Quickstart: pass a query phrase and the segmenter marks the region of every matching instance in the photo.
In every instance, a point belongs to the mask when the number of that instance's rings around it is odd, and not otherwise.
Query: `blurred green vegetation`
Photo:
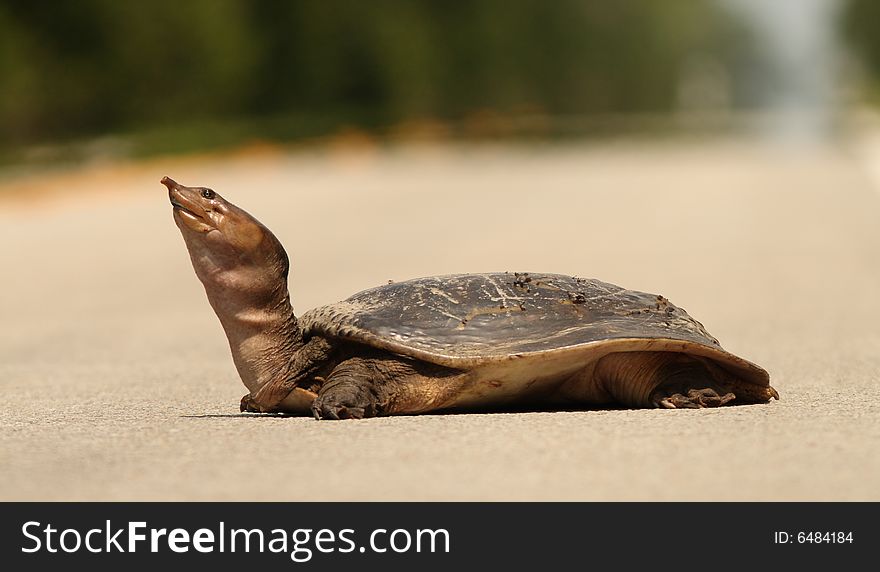
[[[185,148],[230,143],[243,137],[287,139],[330,132],[342,125],[375,128],[413,119],[457,120],[486,108],[501,113],[590,114],[669,110],[674,103],[676,79],[683,59],[693,52],[710,51],[728,57],[731,35],[709,0],[586,2],[581,0],[369,1],[182,0],[49,2],[32,0],[5,0],[0,6],[0,134],[5,148],[109,134],[146,133],[147,147]]]
[[[861,63],[865,68],[870,98],[876,103],[880,103],[880,32],[880,3],[876,0],[850,0],[844,13],[843,26],[843,31],[851,46],[858,55]]]
[[[497,114],[546,116],[663,113],[674,109],[682,70],[695,58],[708,54],[725,69],[735,70],[744,45],[742,32],[712,0],[625,0],[602,2],[579,0],[475,0],[468,2],[436,0],[313,1],[237,0],[153,0],[149,2],[4,0],[0,7],[0,151],[8,157],[25,148],[112,135],[135,141],[133,153],[170,152],[231,144],[253,138],[283,141],[333,132],[345,126],[376,130],[410,120],[461,121],[487,110]],[[856,0],[851,28],[876,68],[880,68],[880,42],[870,26],[878,21],[878,2]]]

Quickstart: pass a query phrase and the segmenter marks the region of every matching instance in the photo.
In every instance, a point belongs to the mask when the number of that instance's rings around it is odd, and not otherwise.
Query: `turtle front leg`
[[[387,374],[382,367],[377,367],[377,360],[360,358],[351,358],[340,363],[327,378],[312,405],[312,412],[316,419],[358,419],[381,415],[383,410],[380,403],[380,396],[386,392],[382,386],[387,382]]]
[[[387,415],[412,414],[441,409],[449,405],[467,378],[464,372],[388,354],[378,354],[370,357],[353,357],[339,363],[329,375],[312,404],[312,412],[317,419],[356,419]]]

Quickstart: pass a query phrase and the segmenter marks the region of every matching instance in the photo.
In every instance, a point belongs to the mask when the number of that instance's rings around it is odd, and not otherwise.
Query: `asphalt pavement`
[[[22,500],[880,500],[880,196],[875,175],[880,157],[853,139],[828,144],[794,147],[744,141],[617,142],[531,145],[378,146],[293,152],[267,149],[216,156],[104,165],[14,179],[0,186],[0,325],[0,381],[6,405],[0,411],[0,499]],[[292,258],[292,297],[297,313],[391,280],[447,273],[499,271],[555,272],[592,277],[665,296],[702,322],[725,348],[767,368],[782,399],[768,404],[703,410],[603,410],[529,413],[434,415],[336,422],[238,413],[242,393],[223,334],[191,267],[160,180],[166,174],[184,184],[210,186],[260,219],[279,236]]]

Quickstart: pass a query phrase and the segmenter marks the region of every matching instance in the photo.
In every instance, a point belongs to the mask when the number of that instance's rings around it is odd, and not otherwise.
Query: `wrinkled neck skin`
[[[227,336],[236,368],[245,386],[253,393],[269,382],[288,375],[290,366],[290,359],[303,345],[301,333],[291,305],[286,280],[268,295],[255,296],[239,292],[231,292],[223,284],[201,277],[210,303],[221,323]]]

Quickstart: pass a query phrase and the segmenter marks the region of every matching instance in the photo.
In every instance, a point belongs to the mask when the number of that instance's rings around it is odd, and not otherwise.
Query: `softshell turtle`
[[[249,393],[242,398],[241,410],[315,415],[319,420],[456,410],[538,409],[601,406],[692,408],[765,402],[778,397],[764,369],[724,350],[699,322],[661,296],[626,289],[604,282],[555,274],[523,273],[456,274],[391,283],[355,294],[344,301],[315,309],[296,319],[287,288],[289,258],[277,238],[252,216],[205,187],[186,187],[164,177],[176,223],[183,236],[195,270],[226,333],[237,370]]]

